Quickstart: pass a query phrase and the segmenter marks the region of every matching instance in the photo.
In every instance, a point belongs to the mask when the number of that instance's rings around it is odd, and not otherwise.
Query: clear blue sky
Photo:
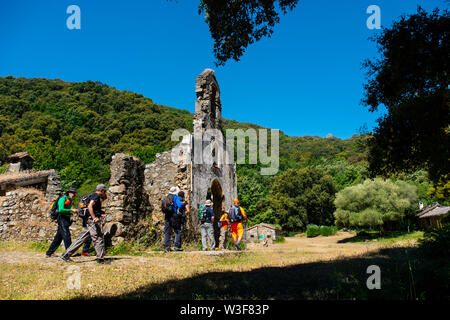
[[[379,114],[371,114],[360,103],[363,92],[364,73],[361,69],[361,61],[377,55],[375,46],[367,39],[377,32],[366,27],[367,7],[374,4],[381,8],[382,26],[388,26],[403,13],[414,13],[420,4],[427,10],[447,7],[444,0],[343,0],[337,1],[301,0],[295,10],[282,17],[272,37],[251,45],[240,62],[229,61],[224,67],[215,68],[213,63],[212,42],[207,25],[198,13],[198,0],[129,0],[125,1],[87,0],[58,0],[48,1],[0,0],[0,76],[59,78],[66,81],[100,81],[119,89],[140,93],[158,103],[194,111],[195,77],[207,67],[214,68],[220,85],[224,118],[280,129],[291,136],[316,135],[324,137],[329,133],[340,138],[347,138],[358,132],[359,128],[364,125],[371,131]],[[66,26],[66,9],[71,3],[81,7],[81,30],[68,30]]]

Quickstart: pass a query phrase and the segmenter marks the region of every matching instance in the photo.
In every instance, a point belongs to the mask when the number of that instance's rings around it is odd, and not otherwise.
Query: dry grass
[[[299,237],[286,238],[286,243],[276,244],[264,249],[256,245],[249,245],[249,250],[243,253],[227,252],[220,255],[210,255],[199,252],[169,253],[149,252],[141,256],[114,256],[111,265],[97,265],[92,257],[78,257],[73,259],[77,262],[69,265],[56,257],[48,259],[44,257],[44,253],[31,249],[29,245],[13,242],[0,242],[0,299],[60,299],[83,298],[110,298],[114,297],[127,298],[168,299],[275,298],[340,298],[351,292],[347,287],[347,282],[355,284],[358,280],[358,289],[365,280],[365,269],[374,259],[386,264],[386,256],[393,261],[399,261],[396,267],[400,265],[404,255],[401,250],[414,250],[415,242],[389,244],[383,243],[343,243],[339,241],[355,236],[346,232],[334,236],[313,238]],[[69,266],[79,267],[82,275],[80,291],[67,289],[67,280],[70,275],[67,271]],[[352,292],[359,298],[367,298],[367,296]],[[332,275],[348,280],[333,280]],[[362,274],[364,279],[359,279]]]

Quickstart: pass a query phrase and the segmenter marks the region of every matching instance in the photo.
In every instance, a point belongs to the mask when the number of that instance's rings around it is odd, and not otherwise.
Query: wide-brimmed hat
[[[179,191],[179,188],[174,186],[175,187],[172,187],[170,188],[169,193],[173,195],[177,195]]]
[[[207,201],[206,199],[205,205],[208,206],[212,206],[213,202],[212,201],[208,199]]]

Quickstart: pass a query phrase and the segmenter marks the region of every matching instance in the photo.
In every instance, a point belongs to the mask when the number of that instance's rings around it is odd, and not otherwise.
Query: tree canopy
[[[408,212],[417,207],[417,188],[413,185],[400,180],[394,182],[390,180],[385,180],[379,178],[372,180],[369,179],[360,184],[346,188],[337,193],[335,202],[336,208],[334,215],[338,227],[379,227],[394,222],[398,222],[402,220]]]
[[[442,13],[437,9],[429,14],[419,7],[418,13],[408,16],[403,16],[389,28],[384,29],[381,34],[373,39],[378,46],[381,57],[375,60],[369,60],[364,63],[369,79],[365,86],[365,97],[362,102],[373,111],[377,110],[381,104],[387,108],[387,114],[378,121],[378,125],[369,141],[369,158],[370,170],[373,175],[380,174],[386,175],[398,171],[414,171],[424,167],[428,169],[432,180],[437,182],[440,177],[450,172],[450,134],[449,91],[448,87],[450,40],[450,25],[449,12],[445,9]]]
[[[211,35],[214,40],[214,54],[216,58],[216,66],[224,65],[228,59],[233,59],[238,62],[248,46],[264,37],[271,37],[274,27],[279,21],[279,13],[286,14],[289,10],[293,10],[297,4],[299,0],[201,0],[199,7],[199,14],[204,13],[206,23],[208,24]]]

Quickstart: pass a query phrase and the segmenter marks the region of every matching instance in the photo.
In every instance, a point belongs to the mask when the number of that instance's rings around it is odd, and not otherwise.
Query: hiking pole
[[[246,240],[247,232],[247,223],[245,223],[244,226],[244,250],[248,249],[247,248],[247,240],[246,242],[247,238]]]

